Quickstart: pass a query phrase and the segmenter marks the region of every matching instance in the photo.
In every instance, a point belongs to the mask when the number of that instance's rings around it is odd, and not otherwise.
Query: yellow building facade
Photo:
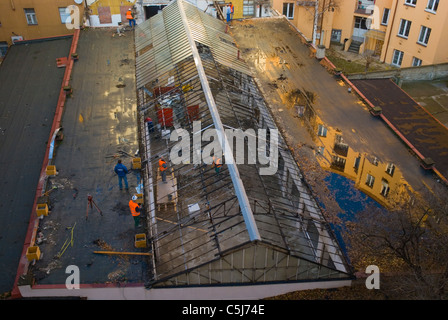
[[[66,24],[67,18],[71,16],[75,19],[77,23],[82,25],[82,21],[84,12],[84,5],[82,1],[66,0],[4,0],[0,2],[0,42],[10,45],[16,40],[25,40],[52,37],[74,33],[73,27]],[[74,6],[77,10],[66,11],[67,6]],[[80,4],[75,3],[80,1]],[[76,23],[72,20],[74,25]]]
[[[329,49],[331,43],[338,43],[343,45],[344,49],[356,52],[373,54],[379,57],[382,62],[398,67],[406,67],[435,64],[448,62],[448,43],[443,40],[443,34],[448,33],[448,1],[432,0],[318,0],[318,11],[315,7],[316,1],[305,1],[273,0],[273,8],[285,16],[312,42],[316,45],[323,45]]]
[[[316,152],[316,157],[322,168],[346,177],[354,182],[356,188],[375,200],[385,207],[389,207],[409,198],[409,193],[412,189],[408,182],[405,180],[399,168],[393,163],[380,159],[373,154],[369,154],[352,149],[344,140],[344,132],[326,125],[317,117],[314,126],[318,148]]]

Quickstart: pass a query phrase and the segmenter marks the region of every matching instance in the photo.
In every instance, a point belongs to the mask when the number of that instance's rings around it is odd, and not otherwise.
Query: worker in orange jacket
[[[140,220],[141,208],[139,204],[137,202],[136,204],[137,197],[135,194],[129,202],[129,207],[132,215],[134,219],[135,227],[140,227]]]
[[[163,157],[162,156],[159,160],[159,170],[161,174],[162,180],[164,183],[168,183],[166,181],[166,176],[167,164]]]
[[[220,168],[222,167],[222,162],[221,158],[217,158],[213,157],[212,169],[214,166],[216,174],[218,174],[218,176],[220,172]]]
[[[134,14],[131,9],[128,9],[127,13],[126,11],[126,18],[127,18],[129,22],[129,26],[132,28],[135,27],[136,23],[135,21]]]

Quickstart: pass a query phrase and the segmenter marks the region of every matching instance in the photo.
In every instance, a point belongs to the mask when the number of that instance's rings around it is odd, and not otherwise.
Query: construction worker
[[[121,161],[122,160],[118,160],[117,164],[114,169],[114,172],[118,175],[119,183],[119,187],[121,191],[123,187],[122,184],[122,180],[124,180],[126,190],[128,190],[128,183],[126,175],[130,172],[129,171],[126,166],[123,165]]]
[[[131,9],[128,9],[127,13],[126,14],[126,18],[127,18],[129,22],[129,26],[132,28],[135,27],[136,23],[135,22],[134,14]]]
[[[164,159],[164,157],[161,157],[159,160],[159,170],[161,174],[162,180],[165,183],[167,183],[166,178],[167,163],[166,162]]]
[[[232,2],[230,2],[230,12],[231,10],[230,17],[230,25],[232,21],[233,20],[234,12],[234,4],[233,6]]]
[[[140,227],[140,218],[141,208],[139,204],[137,202],[136,204],[137,197],[135,194],[129,202],[129,207],[132,215],[134,219],[135,227]]]
[[[221,158],[217,158],[213,157],[212,169],[214,166],[215,170],[215,173],[219,175],[220,171],[220,169],[222,166],[222,162]]]
[[[145,120],[145,122],[147,123],[148,131],[151,132],[149,133],[154,132],[153,122],[151,118],[150,117],[146,117]]]

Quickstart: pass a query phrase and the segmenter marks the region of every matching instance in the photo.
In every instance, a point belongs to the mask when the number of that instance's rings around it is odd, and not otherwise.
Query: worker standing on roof
[[[159,170],[161,174],[162,180],[164,183],[168,183],[166,181],[166,176],[167,164],[163,157],[162,156],[159,160]]]
[[[117,164],[114,169],[114,172],[118,175],[119,183],[119,187],[121,191],[123,187],[122,182],[124,179],[126,191],[128,188],[128,183],[126,175],[130,172],[129,171],[126,166],[122,164],[121,160],[118,160]]]
[[[226,7],[226,20],[227,24],[230,24],[231,16],[231,9],[230,4],[227,4]]]
[[[128,9],[127,13],[126,14],[126,18],[127,18],[129,22],[129,26],[132,28],[135,27],[136,23],[135,22],[134,14],[131,9],[132,8]]]
[[[132,215],[134,219],[135,227],[140,227],[140,220],[141,208],[139,204],[137,202],[136,204],[137,197],[135,194],[129,202],[129,207]]]
[[[230,2],[230,7],[231,11],[230,18],[230,24],[233,19],[234,13],[234,4],[233,6],[232,2]]]
[[[222,162],[221,158],[218,157],[218,158],[213,157],[212,169],[213,167],[215,168],[215,172],[218,176],[220,173],[220,169],[222,166]]]

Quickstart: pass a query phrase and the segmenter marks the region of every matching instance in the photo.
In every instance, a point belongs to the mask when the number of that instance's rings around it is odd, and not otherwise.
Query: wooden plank
[[[124,252],[106,251],[94,251],[94,253],[98,254],[102,254],[119,255],[142,255],[149,256],[153,255],[151,253],[137,252]]]

